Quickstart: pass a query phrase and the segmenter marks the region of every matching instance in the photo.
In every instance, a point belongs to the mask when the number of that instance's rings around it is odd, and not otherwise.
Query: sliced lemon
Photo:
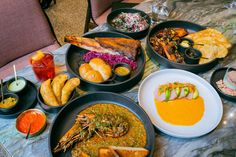
[[[42,51],[37,51],[35,55],[32,56],[32,60],[37,61],[42,59],[45,55]]]

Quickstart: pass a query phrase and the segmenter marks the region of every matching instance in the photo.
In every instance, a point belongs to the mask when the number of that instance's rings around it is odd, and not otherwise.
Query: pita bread
[[[207,29],[194,33],[189,34],[186,38],[192,39],[196,45],[194,45],[194,49],[195,48],[202,52],[202,57],[204,57],[200,59],[199,64],[203,64],[211,61],[217,58],[223,58],[227,56],[228,52],[228,50],[231,46],[231,44],[224,35],[220,32],[216,30],[211,28],[207,28]],[[202,45],[197,45],[200,44]],[[206,58],[208,59],[205,59]]]

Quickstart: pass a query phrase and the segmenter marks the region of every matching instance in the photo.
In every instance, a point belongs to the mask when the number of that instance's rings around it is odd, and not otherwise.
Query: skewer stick
[[[1,78],[1,91],[2,101],[2,103],[4,99],[3,90],[3,80]]]
[[[13,66],[14,71],[15,81],[17,81],[17,77],[15,63]]]

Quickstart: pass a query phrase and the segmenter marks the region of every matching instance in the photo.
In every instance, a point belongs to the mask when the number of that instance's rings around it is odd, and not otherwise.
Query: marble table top
[[[199,156],[208,157],[224,157],[222,156],[232,157],[236,157],[236,103],[235,103],[222,99],[224,110],[223,118],[217,128],[208,134],[198,138],[188,139],[175,138],[167,135],[156,130],[156,146],[154,156],[157,157],[195,157]],[[212,69],[204,73],[198,74],[209,82],[209,80],[211,75],[214,70],[220,67],[229,66],[236,66],[236,2],[231,0],[210,0],[206,1],[202,0],[171,0],[165,2],[171,11],[169,17],[164,20],[180,19],[193,22],[220,30],[230,40],[233,45],[229,55],[216,66]],[[27,140],[18,133],[15,128],[15,119],[0,119],[0,157],[45,157],[49,156],[48,143],[48,139],[49,129],[51,126],[56,114],[52,114],[46,113],[47,117],[47,126],[44,132],[38,136],[31,138]],[[67,44],[53,52],[56,62],[60,64],[56,69],[57,72],[66,71],[64,63],[65,57],[65,53],[69,46],[69,44]],[[17,72],[18,76],[23,76],[37,85],[39,84],[34,75],[30,65]],[[160,65],[156,65],[148,58],[146,62],[145,73],[142,79],[143,79],[154,71],[167,68]],[[146,1],[136,6],[136,8],[142,10],[151,15],[151,6],[154,1]],[[122,94],[129,97],[137,102],[137,93],[140,83],[130,90]],[[107,24],[102,25],[97,27],[91,31],[104,31],[108,30]],[[142,40],[142,45],[145,46],[145,39]],[[86,91],[78,91],[82,94]],[[36,107],[42,110],[38,104]]]

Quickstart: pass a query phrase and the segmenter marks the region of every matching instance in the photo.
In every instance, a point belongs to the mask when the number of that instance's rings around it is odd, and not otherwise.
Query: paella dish
[[[74,124],[59,141],[55,147],[54,146],[53,152],[56,153],[63,151],[64,152],[72,147],[71,152],[72,157],[79,157],[82,153],[92,157],[94,156],[98,156],[110,150],[114,150],[114,153],[120,154],[119,153],[120,150],[125,150],[126,147],[129,150],[141,152],[145,151],[146,152],[144,156],[148,155],[148,150],[144,148],[146,144],[147,133],[146,132],[143,123],[132,113],[127,109],[117,105],[113,104],[95,104],[79,112]]]

